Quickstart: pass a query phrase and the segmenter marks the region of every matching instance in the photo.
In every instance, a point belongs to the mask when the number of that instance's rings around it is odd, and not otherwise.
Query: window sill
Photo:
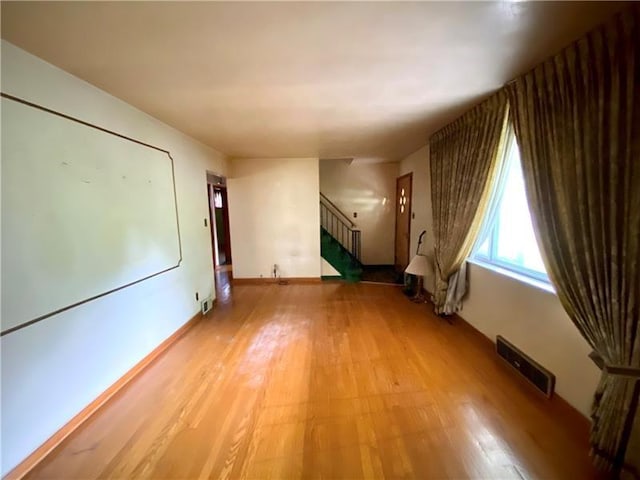
[[[476,259],[467,259],[467,262],[509,277],[526,284],[555,295],[556,293],[555,289],[552,284],[526,276],[510,270]]]

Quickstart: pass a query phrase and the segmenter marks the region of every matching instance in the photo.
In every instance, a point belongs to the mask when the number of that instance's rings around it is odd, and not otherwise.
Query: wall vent
[[[208,297],[201,302],[201,311],[203,315],[208,313],[212,308],[213,304],[212,298]]]
[[[498,334],[496,342],[496,350],[499,356],[515,369],[533,385],[549,398],[553,395],[555,383],[555,376],[512,344]]]

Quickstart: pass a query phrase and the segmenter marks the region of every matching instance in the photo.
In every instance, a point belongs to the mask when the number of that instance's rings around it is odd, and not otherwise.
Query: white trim
[[[535,279],[526,275],[509,270],[487,262],[474,258],[468,258],[467,262],[509,277],[516,280],[527,284],[555,295],[556,293],[554,286],[550,283],[545,282],[541,280]]]

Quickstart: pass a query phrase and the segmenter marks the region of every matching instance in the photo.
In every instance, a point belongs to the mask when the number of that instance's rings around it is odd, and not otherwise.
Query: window
[[[215,191],[214,196],[214,207],[217,208],[223,208],[223,202],[222,195],[220,191]]]
[[[404,213],[406,202],[407,204],[407,198],[405,194],[405,190],[404,187],[401,191],[399,202],[400,208],[400,213]]]
[[[496,207],[495,219],[489,229],[486,240],[477,248],[472,258],[545,282],[549,282],[536,240],[526,197],[523,174],[518,147],[512,130],[510,132],[506,151],[504,180],[497,187],[503,191]]]

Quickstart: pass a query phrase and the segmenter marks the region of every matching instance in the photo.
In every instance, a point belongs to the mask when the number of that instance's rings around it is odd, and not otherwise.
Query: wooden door
[[[396,194],[395,205],[396,217],[395,240],[395,266],[397,271],[404,271],[411,259],[410,252],[411,199],[412,197],[412,172],[397,178],[396,185]]]

